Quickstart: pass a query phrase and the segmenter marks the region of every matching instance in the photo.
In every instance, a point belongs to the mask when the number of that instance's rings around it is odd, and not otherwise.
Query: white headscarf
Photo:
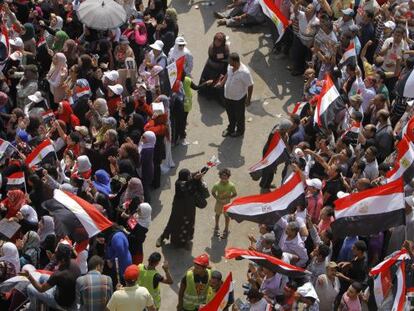
[[[139,212],[138,220],[138,224],[142,226],[143,227],[148,229],[151,222],[152,207],[147,203],[141,203],[138,208]]]
[[[49,234],[50,235],[55,234],[54,227],[55,229],[53,217],[47,215],[42,217],[43,224],[43,228],[39,229],[38,232],[40,239],[41,242],[43,242]]]
[[[7,242],[3,244],[2,249],[3,256],[0,257],[0,261],[5,261],[10,263],[14,265],[16,272],[20,272],[20,265],[19,254],[17,248],[14,243],[9,242]]]
[[[55,15],[55,16],[57,20],[57,22],[55,26],[51,27],[50,28],[56,31],[61,30],[62,30],[63,26],[63,22],[64,22],[62,18],[63,17],[61,17],[57,15]]]
[[[57,64],[52,64],[50,69],[47,75],[47,79],[50,85],[54,86],[52,87],[57,87],[62,83],[62,79],[66,76],[67,72],[67,61],[66,56],[62,53],[56,53],[54,57],[56,57],[57,61]]]
[[[145,142],[142,142],[141,140],[139,148],[140,150],[154,148],[154,147],[156,143],[156,136],[154,132],[150,131],[145,131],[142,136],[145,138]]]

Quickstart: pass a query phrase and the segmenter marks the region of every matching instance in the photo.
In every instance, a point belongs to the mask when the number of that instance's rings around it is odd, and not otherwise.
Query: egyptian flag
[[[399,96],[407,98],[414,98],[414,70],[411,70],[411,72],[409,72],[401,77],[398,81],[396,85],[396,92]]]
[[[55,153],[55,150],[50,140],[46,139],[48,140],[45,140],[41,143],[27,156],[25,161],[28,167],[31,168],[44,161],[46,158]]]
[[[392,287],[392,279],[391,268],[397,262],[402,260],[409,259],[409,255],[408,255],[406,250],[402,249],[393,253],[373,268],[371,269],[370,274],[373,278],[374,295],[377,307],[381,305],[386,297],[388,296]]]
[[[305,204],[304,185],[298,172],[295,174],[279,188],[273,191],[268,193],[237,198],[232,202],[224,207],[224,211],[228,214],[229,217],[237,221],[237,222],[248,221],[273,225],[283,216],[292,212],[296,209],[297,206],[304,206]]]
[[[414,143],[410,141],[404,136],[401,141],[396,145],[397,153],[397,157],[393,169],[387,172],[386,175],[387,179],[387,183],[392,182],[402,177],[406,184],[410,183],[414,175]]]
[[[291,113],[291,114],[296,115],[297,115],[301,118],[299,119],[305,118],[310,108],[310,104],[307,102],[297,102],[294,107]]]
[[[319,96],[315,111],[314,120],[315,124],[320,127],[327,128],[334,123],[337,114],[345,108],[343,101],[331,78],[329,74],[326,74],[325,81],[323,87]]]
[[[414,142],[414,117],[412,117],[403,128],[401,133],[402,137],[406,137],[410,142]]]
[[[53,111],[52,110],[48,110],[42,113],[42,119],[45,124],[49,124],[51,121],[55,119],[55,115]]]
[[[6,188],[7,190],[18,189],[25,189],[25,179],[24,172],[20,171],[7,176],[7,184]]]
[[[396,181],[357,193],[353,193],[345,197],[338,199],[334,202],[335,206],[335,220],[332,224],[331,227],[335,236],[342,237],[354,235],[368,236],[393,227],[405,224],[405,215],[404,211],[405,205],[403,185],[403,179],[398,179]]]
[[[286,17],[276,5],[272,0],[259,0],[259,2],[261,6],[263,12],[275,25],[279,35],[276,42],[275,43],[279,42],[282,38],[284,34],[286,29],[289,25],[289,18]]]
[[[357,144],[358,138],[361,128],[361,123],[359,122],[353,121],[350,127],[341,135],[341,139],[344,143],[348,144],[349,143],[355,145]]]
[[[302,268],[287,263],[282,260],[272,256],[264,254],[260,252],[247,250],[236,248],[227,248],[225,251],[225,259],[247,259],[252,261],[263,267],[265,267],[272,271],[295,278],[296,277],[303,277],[310,274],[310,272]]]
[[[397,264],[397,269],[394,280],[394,300],[393,305],[391,311],[403,311],[407,309],[405,309],[406,299],[406,295],[407,291],[406,286],[406,271],[405,267],[406,265],[406,261],[404,260]]]
[[[112,222],[102,215],[92,204],[73,194],[56,189],[53,198],[42,203],[42,207],[49,211],[54,219],[56,232],[58,236],[68,236],[72,241],[80,243],[94,236],[112,226]]]
[[[357,56],[355,46],[354,40],[351,40],[351,41],[349,45],[343,54],[341,59],[338,65],[341,67],[345,66],[349,64],[356,64],[357,60]]]
[[[266,152],[261,160],[249,168],[249,173],[255,172],[261,170],[270,165],[276,162],[280,163],[288,160],[289,156],[287,151],[286,146],[278,131],[275,131],[271,139]]]
[[[171,94],[171,92],[178,92],[180,86],[179,81],[181,81],[184,70],[185,56],[182,56],[175,61],[170,64],[166,66],[166,68],[159,73],[160,81],[160,86],[162,94]]]
[[[223,283],[220,288],[217,292],[214,297],[210,302],[203,306],[199,308],[199,311],[223,311],[227,305],[231,294],[233,291],[232,273],[230,272]]]
[[[0,28],[0,54],[0,69],[1,71],[4,67],[7,60],[9,56],[9,38],[8,31],[5,25],[1,25]]]

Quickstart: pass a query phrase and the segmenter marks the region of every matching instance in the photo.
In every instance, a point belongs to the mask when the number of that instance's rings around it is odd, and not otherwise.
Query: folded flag
[[[345,108],[344,102],[343,101],[329,74],[326,74],[325,78],[325,82],[322,89],[321,93],[319,95],[318,100],[315,111],[314,118],[314,123],[320,127],[327,128],[335,123],[336,115]]]
[[[275,43],[279,42],[282,38],[284,34],[286,29],[289,25],[289,19],[286,17],[272,0],[259,0],[259,4],[260,4],[263,12],[275,25],[279,35]]]
[[[199,311],[224,311],[228,303],[229,299],[230,296],[233,291],[233,288],[232,273],[230,272],[223,283],[220,288],[216,293],[214,297],[210,302],[203,306],[199,308]]]
[[[43,208],[49,211],[53,217],[55,222],[55,229],[58,236],[68,236],[72,241],[80,243],[90,238],[112,226],[112,222],[102,215],[92,204],[73,194],[56,189],[53,198],[42,203]]]
[[[20,171],[7,176],[7,190],[18,189],[25,189],[25,179],[24,172]]]
[[[405,261],[401,261],[401,262],[397,264],[397,267],[396,276],[394,280],[394,293],[395,291],[393,305],[391,311],[401,311],[408,310],[405,308],[406,300],[406,295],[407,291],[406,284],[406,263]]]
[[[300,173],[294,173],[291,178],[280,187],[272,192],[256,195],[237,198],[232,202],[224,207],[224,211],[228,214],[230,218],[235,219],[238,223],[246,220],[258,223],[273,224],[283,216],[294,211],[297,206],[305,206],[304,185],[299,174]]]
[[[414,175],[414,143],[407,139],[405,135],[396,146],[397,153],[397,157],[395,161],[394,166],[391,170],[386,173],[387,183],[394,181],[398,179],[402,178],[406,184],[410,183]]]
[[[360,192],[351,194],[335,201],[335,220],[331,226],[334,236],[343,237],[351,235],[357,235],[366,236],[380,232],[393,227],[405,224],[404,199],[403,181],[399,179],[393,182]]]
[[[275,131],[271,139],[266,152],[261,160],[249,168],[249,173],[255,172],[261,170],[270,165],[276,162],[280,163],[288,160],[289,156],[287,151],[286,146],[278,131]]]
[[[225,259],[247,259],[252,261],[256,263],[261,266],[265,267],[272,271],[291,277],[302,277],[311,274],[310,272],[302,268],[287,263],[282,260],[272,256],[268,255],[255,251],[246,250],[237,248],[227,248],[225,251]]]
[[[46,140],[45,140],[36,147],[26,158],[25,162],[29,168],[31,168],[42,162],[50,155],[56,152],[50,140],[48,139]]]
[[[307,102],[297,102],[294,107],[291,113],[291,114],[298,115],[301,119],[305,117],[306,117],[307,114],[310,108],[310,104]]]
[[[345,66],[349,64],[355,64],[356,66],[357,56],[355,46],[355,44],[353,40],[352,39],[349,45],[343,54],[341,59],[338,65],[341,67]]]

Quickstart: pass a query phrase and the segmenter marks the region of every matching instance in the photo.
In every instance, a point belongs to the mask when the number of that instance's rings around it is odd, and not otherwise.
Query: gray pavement
[[[208,47],[217,31],[223,31],[231,40],[230,50],[237,52],[241,55],[242,62],[250,68],[255,82],[252,103],[246,115],[246,132],[243,138],[222,138],[221,134],[227,125],[227,118],[223,107],[217,103],[200,98],[194,93],[192,110],[189,115],[187,130],[189,145],[173,147],[173,157],[177,167],[163,176],[161,190],[153,193],[153,220],[144,247],[144,258],[156,250],[161,252],[164,258],[168,260],[174,281],[172,286],[161,286],[162,298],[161,311],[175,310],[180,279],[192,264],[192,259],[205,251],[209,254],[212,267],[222,272],[224,276],[232,270],[235,283],[236,298],[242,295],[241,284],[246,281],[247,261],[228,261],[223,258],[225,247],[248,247],[247,234],[257,234],[257,224],[248,222],[239,224],[232,221],[230,225],[230,234],[227,240],[222,241],[213,236],[214,216],[214,198],[209,198],[207,207],[197,212],[194,240],[192,250],[175,249],[168,245],[158,249],[155,246],[155,241],[164,228],[169,218],[174,191],[174,184],[178,170],[185,167],[193,171],[200,169],[212,155],[217,155],[222,163],[219,167],[226,167],[232,170],[232,180],[236,185],[239,195],[257,194],[260,190],[258,183],[251,180],[247,171],[248,167],[260,159],[263,145],[269,132],[280,116],[286,113],[286,109],[292,109],[292,104],[299,99],[302,85],[302,78],[293,78],[285,68],[289,61],[283,56],[270,54],[272,45],[271,39],[264,34],[269,32],[265,27],[253,27],[233,30],[225,27],[217,27],[212,11],[223,9],[226,3],[218,2],[211,6],[202,5],[203,2],[188,2],[184,0],[172,0],[171,6],[177,9],[179,16],[180,34],[183,34],[194,57],[194,68],[193,73],[194,81],[197,83],[206,60]],[[210,187],[218,180],[217,169],[213,168],[207,173],[205,180]],[[224,219],[221,219],[221,230],[224,226]]]

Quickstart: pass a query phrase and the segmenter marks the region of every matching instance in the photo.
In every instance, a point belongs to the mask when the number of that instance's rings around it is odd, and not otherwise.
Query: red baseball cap
[[[139,273],[139,269],[137,265],[129,265],[125,270],[124,275],[124,279],[127,281],[135,281],[138,279]]]
[[[205,267],[209,266],[209,257],[206,253],[199,255],[198,257],[194,258],[193,263],[201,266]]]

